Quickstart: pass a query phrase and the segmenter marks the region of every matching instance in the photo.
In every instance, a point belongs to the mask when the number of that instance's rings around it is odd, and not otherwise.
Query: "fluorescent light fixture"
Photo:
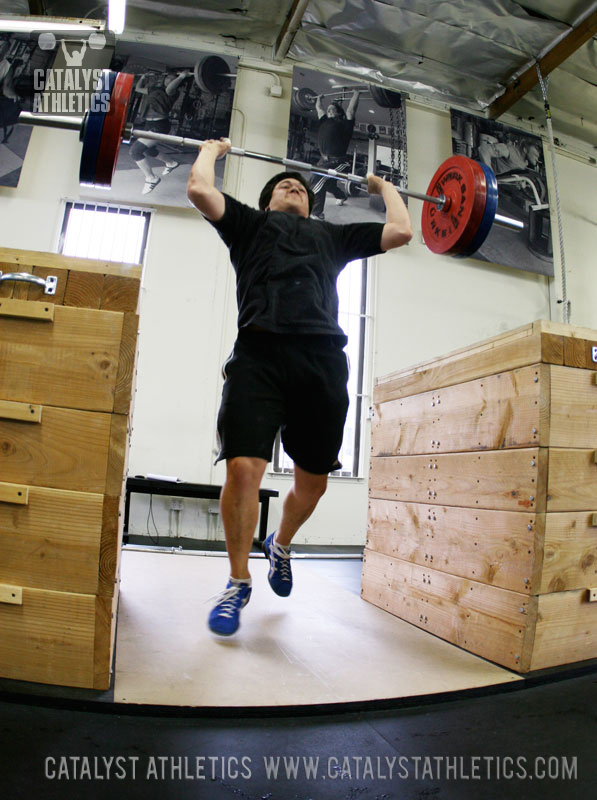
[[[46,18],[41,17],[16,17],[6,18],[0,17],[0,31],[7,32],[27,32],[43,30],[57,30],[62,31],[66,30],[81,31],[96,31],[104,26],[102,22],[92,22],[87,20],[79,22],[67,19],[55,18],[50,21]]]
[[[125,24],[126,0],[109,0],[108,13],[108,29],[116,34],[121,34],[124,30]]]

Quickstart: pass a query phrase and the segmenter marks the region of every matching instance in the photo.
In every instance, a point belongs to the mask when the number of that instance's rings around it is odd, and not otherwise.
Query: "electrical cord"
[[[153,499],[153,495],[150,494],[149,508],[147,517],[146,528],[147,534],[153,544],[157,546],[160,544],[159,539],[160,535],[153,515],[153,510],[152,505]],[[157,542],[153,537],[149,530],[149,522],[150,516],[153,523],[153,526],[157,535]]]

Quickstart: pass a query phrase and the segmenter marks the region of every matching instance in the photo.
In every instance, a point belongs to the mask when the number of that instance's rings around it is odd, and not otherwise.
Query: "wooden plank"
[[[597,496],[597,463],[595,463],[595,450],[549,448],[549,472],[547,492],[547,511],[581,511],[594,509]]]
[[[108,605],[109,607],[109,631],[104,624],[102,632],[96,638],[94,661],[94,668],[95,672],[94,683],[94,689],[107,690],[110,686],[113,673],[117,626],[117,618],[119,603],[119,584],[117,583],[113,595],[109,598],[101,598],[104,605],[103,616],[106,621],[108,620]]]
[[[125,415],[115,414],[111,414],[110,437],[105,484],[106,488],[105,490],[106,494],[117,497],[121,495],[123,491],[123,484],[125,477],[125,462],[128,451],[128,419]]]
[[[374,402],[378,403],[417,393],[436,389],[541,362],[564,365],[565,341],[569,338],[586,340],[590,343],[597,343],[597,330],[550,321],[540,320],[533,323],[422,363],[402,369],[376,379],[373,396]],[[592,368],[597,368],[594,362]]]
[[[68,273],[68,278],[64,298],[64,305],[75,307],[100,309],[101,298],[104,280],[104,275],[100,273],[84,272],[70,269]]]
[[[55,294],[47,296],[44,292],[44,288],[36,284],[28,284],[27,299],[30,300],[43,302],[45,301],[54,303],[56,305],[62,305],[63,303],[68,274],[68,270],[63,268],[62,269],[39,266],[34,266],[31,271],[34,275],[45,279],[49,276],[53,276],[57,278],[57,282]]]
[[[54,322],[51,327],[27,320],[0,318],[0,381],[2,399],[100,411],[112,411],[121,343],[123,315],[115,312],[70,308],[62,306],[49,306],[54,312]],[[27,306],[44,305],[30,302]],[[0,304],[19,302],[6,300]]]
[[[21,505],[27,505],[29,500],[29,487],[17,484],[0,483],[0,504],[3,503]]]
[[[364,554],[362,588],[363,599],[425,630],[469,651],[514,670],[519,671],[526,655],[525,642],[527,628],[535,612],[536,598],[443,573],[426,567],[421,567],[366,549]]]
[[[135,313],[138,309],[140,294],[140,283],[137,279],[111,275],[106,275],[104,279],[101,302],[101,308],[107,310]]]
[[[552,447],[577,448],[597,448],[597,386],[593,380],[596,373],[581,369],[553,366],[551,371],[550,414],[550,435],[547,443]]]
[[[12,300],[27,300],[28,296],[29,284],[21,281],[14,282],[14,287],[12,295]]]
[[[596,658],[597,654],[597,604],[589,602],[587,589],[580,590],[541,595],[538,599],[539,603],[535,639],[530,668],[534,670]]]
[[[22,587],[6,584],[0,584],[0,603],[5,603],[11,605],[22,605]]]
[[[113,596],[118,573],[119,555],[122,542],[122,531],[123,521],[120,512],[121,498],[105,495],[103,499],[101,534],[99,557],[98,584],[97,593],[106,596]]]
[[[560,39],[537,60],[533,58],[533,63],[521,73],[510,79],[503,93],[487,107],[487,112],[490,119],[495,119],[505,113],[518,101],[539,83],[538,66],[544,79],[554,70],[597,33],[597,11],[593,11],[575,27],[571,27],[564,38]]]
[[[566,366],[593,370],[597,369],[597,332],[594,340],[580,339],[565,339],[564,362]]]
[[[509,511],[544,512],[547,471],[547,451],[544,447],[476,453],[440,454],[425,456],[375,457],[370,461],[369,496],[373,498],[396,500],[437,505],[459,506]]]
[[[13,281],[0,281],[0,298],[12,298],[12,296],[15,284]],[[0,272],[4,273],[17,271],[13,268],[13,264],[5,263],[0,260]]]
[[[587,588],[597,583],[597,538],[593,523],[593,514],[589,512],[567,512],[545,514],[545,531],[544,552],[541,581],[536,591],[541,594]]]
[[[138,349],[138,334],[139,318],[137,314],[124,313],[123,318],[123,324],[116,382],[113,409],[115,413],[128,414],[132,413],[133,390],[136,374],[136,368]]]
[[[0,248],[0,262],[11,267],[11,271],[27,271],[26,267],[40,266],[54,268],[65,268],[87,272],[92,272],[104,274],[121,275],[126,277],[140,279],[142,272],[142,265],[81,258],[52,253],[6,248]],[[18,270],[13,268],[16,264]]]
[[[376,384],[392,381],[403,376],[408,376],[420,369],[435,365],[440,361],[446,363],[481,352],[486,352],[491,349],[522,339],[532,336],[536,333],[536,323],[530,323],[508,332],[459,348],[441,356],[433,358],[417,364],[408,366],[376,378]]]
[[[542,320],[534,324],[541,330],[542,334],[549,333],[557,336],[586,339],[597,339],[597,329],[549,320]]]
[[[542,444],[549,421],[548,397],[549,369],[547,365],[538,364],[445,388],[375,404],[371,433],[371,456],[380,456],[499,449],[517,447],[529,447]]]
[[[17,288],[14,289],[11,299],[4,299],[0,300],[0,317],[9,319],[0,319],[0,324],[6,327],[11,318],[20,318],[23,320],[27,320],[51,322],[54,320],[54,305],[46,302],[30,302],[23,298],[17,298]],[[19,288],[23,284],[18,284]],[[48,331],[43,331],[46,335]]]
[[[397,502],[370,498],[366,548],[401,560],[480,582],[528,594],[536,593],[541,577],[543,515],[527,514],[517,512],[485,510]]]
[[[116,626],[115,615],[113,611],[113,598],[109,596],[97,596],[95,606],[95,627],[93,677],[93,689],[106,690],[110,688],[113,647],[113,640],[112,633]]]
[[[0,400],[0,418],[5,419],[19,420],[24,422],[41,423],[42,405],[33,405],[28,403],[24,403]]]
[[[453,385],[493,374],[534,364],[541,361],[541,336],[531,324],[520,329],[471,346],[396,373],[377,379],[373,394],[373,403],[379,403],[418,393]]]
[[[42,590],[23,587],[23,605],[12,605],[0,604],[0,676],[10,679],[93,689],[94,675],[95,596]]]
[[[111,414],[59,408],[48,406],[44,408],[42,425],[26,425],[20,422],[0,419],[0,452],[2,456],[2,480],[6,482],[102,494],[106,492],[106,480],[109,454],[114,446],[110,439]]]
[[[564,344],[565,336],[546,333],[542,332],[541,336],[542,348],[542,358],[543,362],[551,364],[560,365],[564,364]]]
[[[35,588],[89,594],[98,593],[98,563],[103,529],[103,495],[28,486],[29,502],[27,506],[18,508],[0,503],[0,581]],[[0,483],[0,496],[5,485]]]

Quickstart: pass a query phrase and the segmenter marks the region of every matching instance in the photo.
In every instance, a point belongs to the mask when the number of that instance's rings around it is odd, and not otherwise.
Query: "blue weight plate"
[[[86,120],[79,176],[79,181],[81,185],[93,186],[95,181],[96,167],[106,113],[108,109],[107,101],[110,97],[118,73],[108,70],[103,70],[91,98],[90,106]]]
[[[485,241],[490,231],[494,221],[498,205],[498,187],[496,178],[492,169],[488,166],[478,161],[484,172],[486,177],[486,201],[484,213],[477,232],[468,248],[464,251],[455,255],[454,257],[463,258],[472,256],[482,245]]]

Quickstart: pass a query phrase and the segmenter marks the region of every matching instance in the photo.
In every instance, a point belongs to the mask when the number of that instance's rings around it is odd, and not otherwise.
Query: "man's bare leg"
[[[263,545],[264,551],[269,561],[270,567],[268,574],[268,580],[273,591],[278,595],[284,597],[288,596],[292,589],[292,577],[290,563],[290,542],[302,524],[309,518],[326,489],[327,483],[327,475],[317,475],[306,471],[295,465],[293,486],[285,498],[281,522],[277,532],[268,536]]]
[[[225,532],[231,577],[238,579],[248,579],[250,575],[248,568],[248,562],[259,513],[259,488],[267,463],[265,459],[244,457],[239,457],[226,460],[226,479],[220,495],[220,511]]]
[[[327,487],[327,474],[319,475],[307,472],[294,464],[294,484],[284,500],[282,518],[275,539],[277,543],[283,546],[289,546],[294,536],[301,526],[311,515]]]
[[[226,479],[220,497],[220,509],[225,531],[227,548],[230,565],[230,578],[225,590],[219,597],[209,616],[208,624],[213,633],[223,636],[228,636],[235,633],[240,623],[240,613],[251,597],[251,577],[247,566],[258,515],[259,497],[259,487],[267,463],[264,459],[240,457],[227,460]]]

